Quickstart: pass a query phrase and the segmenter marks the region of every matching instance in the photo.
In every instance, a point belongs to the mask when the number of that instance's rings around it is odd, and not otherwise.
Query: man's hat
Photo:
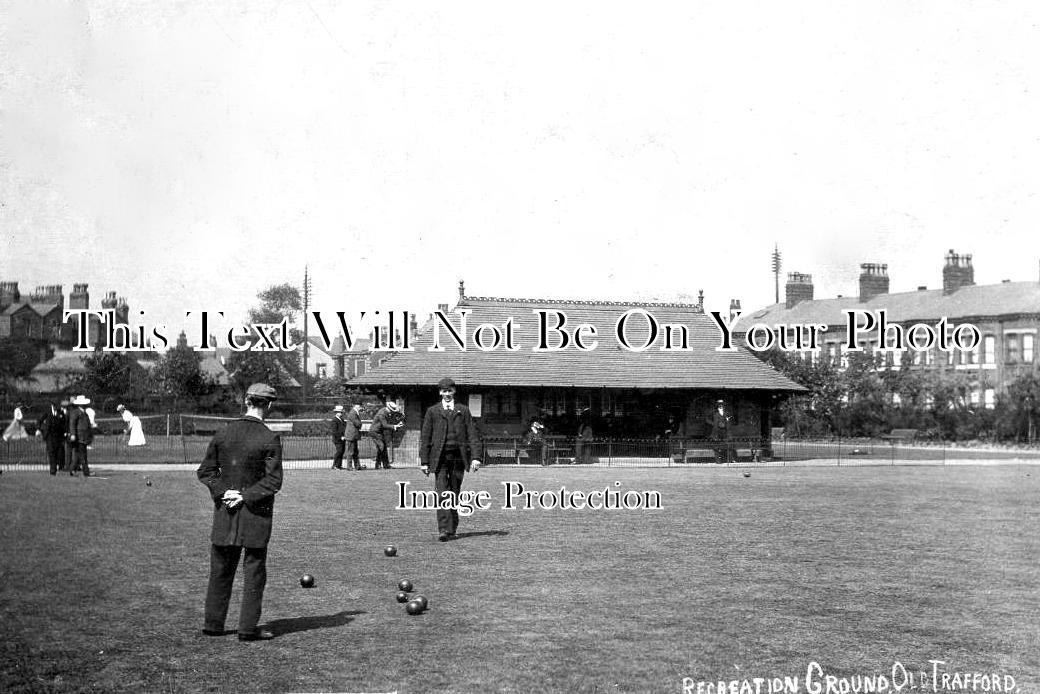
[[[275,389],[267,384],[261,383],[257,383],[250,385],[246,393],[246,397],[254,397],[263,398],[269,400],[275,400],[277,396]]]
[[[334,406],[333,411],[335,413],[341,413],[344,411],[344,407],[341,405],[338,405]]]
[[[456,385],[453,379],[445,377],[440,380],[437,385],[439,390],[450,389],[455,389]]]
[[[60,406],[66,407],[71,404],[69,399],[63,399],[59,402]]]
[[[716,400],[716,404],[725,404],[725,401],[721,399],[717,399],[719,400]]]
[[[395,413],[400,411],[400,407],[398,405],[395,401],[391,401],[387,400],[386,406],[390,411]]]
[[[92,401],[84,395],[76,395],[71,401],[71,405],[89,405]]]

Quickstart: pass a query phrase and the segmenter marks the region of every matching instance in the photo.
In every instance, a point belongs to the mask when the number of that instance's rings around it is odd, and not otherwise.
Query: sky
[[[726,310],[734,297],[749,311],[775,302],[771,252],[782,253],[781,300],[787,271],[812,274],[817,298],[855,294],[862,262],[887,263],[893,292],[940,287],[945,252],[972,253],[977,284],[1040,279],[1040,5],[1034,2],[944,1],[559,3],[131,0],[0,2],[0,276],[27,294],[37,285],[89,283],[93,307],[109,290],[127,298],[133,322],[181,327],[186,310],[220,311],[240,323],[263,287],[313,277],[314,309],[336,311],[410,310],[424,316],[441,303],[455,304],[460,278],[470,296],[694,302],[702,289],[707,310]]]

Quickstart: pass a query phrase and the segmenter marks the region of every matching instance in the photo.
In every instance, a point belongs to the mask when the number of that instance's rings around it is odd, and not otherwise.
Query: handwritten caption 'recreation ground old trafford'
[[[433,352],[445,351],[448,345],[463,351],[470,349],[485,351],[524,349],[523,339],[535,338],[529,349],[534,352],[593,351],[599,346],[600,329],[591,323],[573,323],[562,310],[551,309],[531,309],[538,322],[533,336],[521,336],[512,316],[500,324],[486,323],[469,326],[467,309],[457,309],[451,316],[440,310],[432,315],[432,342],[426,349]],[[944,316],[934,324],[918,323],[908,326],[889,322],[885,311],[846,310],[843,351],[862,351],[868,343],[879,351],[972,351],[982,342],[979,328],[969,323],[950,325]],[[223,326],[224,312],[188,311],[184,331],[195,351],[210,351],[221,345],[235,351],[294,351],[300,346],[292,341],[288,318],[276,323],[254,323]],[[827,324],[753,324],[745,330],[739,323],[742,312],[735,310],[728,319],[715,310],[709,314],[718,332],[717,351],[733,351],[739,347],[738,336],[749,350],[759,352],[777,348],[783,351],[813,352],[821,349],[821,336],[829,330]],[[409,311],[359,312],[357,325],[348,322],[345,311],[335,312],[335,323],[318,311],[310,312],[325,348],[330,348],[338,328],[349,350],[366,325],[376,351],[413,351],[407,328],[411,321]],[[96,315],[105,325],[103,351],[124,351],[165,349],[170,343],[166,325],[119,324],[112,309],[96,311],[81,309],[64,312],[64,321],[78,320],[76,351],[93,350],[89,320]],[[690,327],[680,323],[664,323],[644,308],[632,308],[619,315],[613,326],[612,335],[618,348],[636,352],[658,349],[662,351],[690,351]]]

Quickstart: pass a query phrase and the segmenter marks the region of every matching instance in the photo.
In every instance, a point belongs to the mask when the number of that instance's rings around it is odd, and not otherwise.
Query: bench
[[[743,442],[718,442],[717,448],[730,450],[734,458],[758,461],[762,455],[762,449],[750,446]],[[682,462],[686,463],[697,462],[714,462],[716,458],[716,448],[689,448],[684,451]]]
[[[492,459],[494,460],[488,460],[488,464],[500,461],[494,459],[505,459],[514,464],[520,464],[522,458],[526,458],[527,454],[526,450],[514,447],[486,447],[484,454],[485,459]]]
[[[881,439],[889,441],[893,446],[897,443],[913,443],[918,432],[918,429],[893,429],[890,434],[880,436]]]
[[[282,433],[292,433],[293,429],[293,422],[276,422],[272,423],[267,423],[268,428],[273,432]]]

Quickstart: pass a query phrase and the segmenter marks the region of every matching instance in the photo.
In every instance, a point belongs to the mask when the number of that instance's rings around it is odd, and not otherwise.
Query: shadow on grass
[[[366,613],[363,611],[344,611],[328,615],[280,619],[269,622],[266,626],[277,636],[317,629],[339,627],[350,623],[355,616]]]
[[[489,530],[485,531],[462,533],[457,533],[454,539],[457,541],[462,539],[484,536],[505,536],[509,534],[508,531],[496,530]]]

